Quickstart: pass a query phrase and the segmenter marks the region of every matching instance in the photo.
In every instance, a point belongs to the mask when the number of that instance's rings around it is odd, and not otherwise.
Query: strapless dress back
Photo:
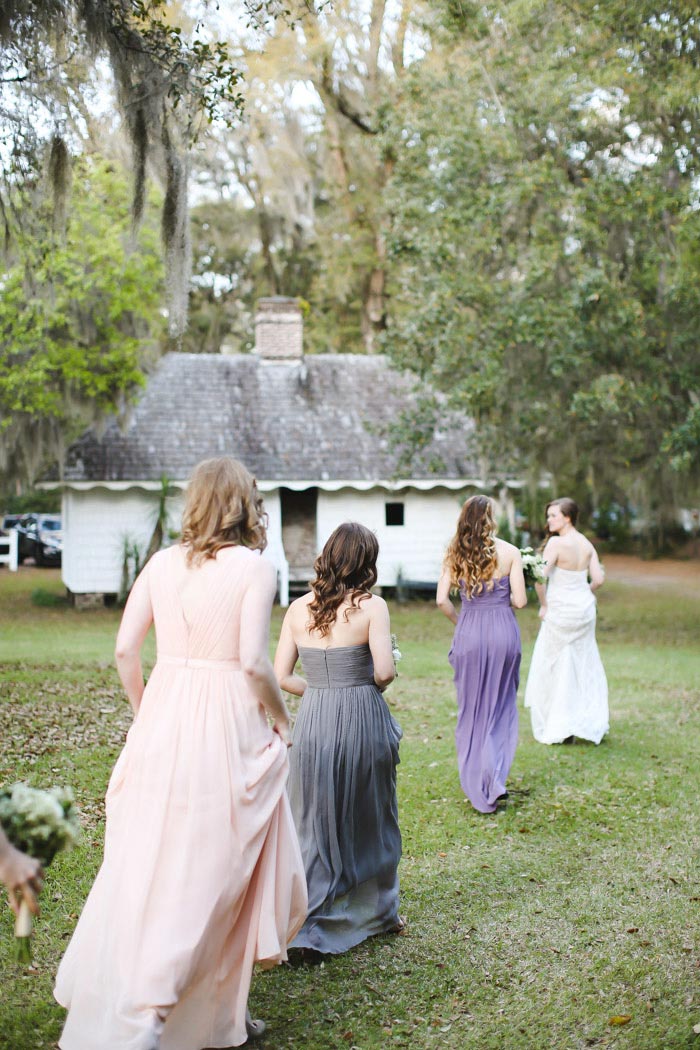
[[[398,865],[402,852],[395,782],[401,732],[374,681],[374,667],[369,645],[365,644],[325,648],[299,647],[307,687],[295,726],[290,758],[289,796],[300,842],[309,891],[309,912],[305,923],[292,945],[331,954],[342,953],[370,936],[391,930],[398,923]]]
[[[368,685],[374,685],[374,667],[369,645],[365,644],[324,648],[308,647],[300,647],[299,651],[302,662],[304,674],[309,686],[321,689]]]

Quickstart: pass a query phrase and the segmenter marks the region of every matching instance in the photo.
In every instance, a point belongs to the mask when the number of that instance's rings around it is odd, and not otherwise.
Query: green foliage
[[[53,590],[41,587],[34,589],[31,593],[31,602],[33,606],[44,608],[54,608],[68,605],[68,598],[65,593],[61,594],[57,593]]]
[[[398,363],[429,377],[476,420],[482,455],[490,473],[502,471],[505,449],[519,454],[519,470],[534,480],[550,473],[554,488],[574,491],[584,499],[618,498],[664,516],[680,496],[672,468],[686,469],[685,499],[697,488],[700,471],[696,408],[700,376],[695,334],[700,306],[700,211],[696,208],[698,153],[695,137],[698,118],[696,25],[673,12],[659,20],[651,6],[585,5],[523,3],[515,0],[487,8],[454,4],[448,15],[459,36],[412,67],[409,87],[389,122],[388,139],[403,141],[385,203],[389,216],[390,327],[384,343]]]
[[[315,253],[301,241],[293,237],[283,215],[270,214],[272,204],[253,209],[235,201],[199,204],[192,212],[193,279],[190,294],[189,325],[181,346],[187,352],[218,352],[224,343],[235,352],[244,352],[252,348],[254,341],[254,320],[258,298],[278,294],[299,296],[308,294],[317,264]],[[274,273],[261,247],[260,225],[269,227],[274,257]],[[314,352],[313,321],[305,329],[305,349]]]
[[[11,514],[40,513],[61,513],[61,496],[60,492],[41,489],[24,490],[21,494],[7,495],[3,501],[4,513]]]
[[[162,290],[162,268],[155,230],[145,226],[136,245],[132,241],[126,183],[113,166],[86,158],[77,165],[73,178],[74,204],[64,239],[51,233],[47,204],[38,206],[30,226],[28,216],[18,232],[19,257],[3,274],[3,293],[0,303],[0,444],[3,472],[30,479],[60,453],[63,447],[87,422],[120,406],[144,380],[143,366],[153,354],[163,324],[159,315]]]

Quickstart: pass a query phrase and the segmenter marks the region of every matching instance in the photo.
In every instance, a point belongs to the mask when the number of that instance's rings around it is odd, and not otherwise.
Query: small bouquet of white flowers
[[[392,656],[397,675],[398,677],[398,663],[402,658],[402,654],[399,648],[396,635],[392,632],[391,637]]]
[[[535,552],[532,547],[525,547],[520,550],[521,553],[526,586],[533,586],[537,583],[544,583],[546,579],[546,568],[547,562],[539,552]]]
[[[58,852],[73,845],[79,835],[79,820],[72,789],[56,787],[46,790],[32,788],[21,782],[11,787],[0,790],[0,822],[11,844],[36,859],[46,868]],[[31,948],[32,916],[26,901],[21,900],[16,922],[15,931],[18,962],[31,963]]]

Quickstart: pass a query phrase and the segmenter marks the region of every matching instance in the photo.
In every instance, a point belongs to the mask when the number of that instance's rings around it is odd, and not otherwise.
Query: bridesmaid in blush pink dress
[[[267,655],[270,612],[276,585],[274,568],[259,556],[265,545],[264,511],[253,479],[237,461],[224,458],[200,463],[190,483],[183,521],[183,543],[156,554],[136,581],[125,610],[117,642],[117,665],[136,717],[109,782],[104,860],[58,972],[55,995],[68,1010],[60,1050],[194,1050],[239,1046],[265,1028],[246,1011],[253,964],[272,965],[286,959],[287,946],[305,919],[307,899],[303,865],[285,790],[288,769],[289,717]],[[139,652],[152,621],[156,630],[157,662],[144,689]]]

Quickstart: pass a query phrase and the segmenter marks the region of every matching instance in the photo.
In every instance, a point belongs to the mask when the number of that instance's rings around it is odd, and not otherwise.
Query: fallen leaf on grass
[[[693,1032],[696,1034],[700,1035],[700,1023],[693,1026]]]
[[[639,927],[634,926],[627,928],[626,932],[631,934],[634,933],[638,932]]]
[[[624,1025],[628,1023],[632,1020],[632,1015],[614,1015],[609,1019],[608,1023],[609,1025],[618,1026]]]

